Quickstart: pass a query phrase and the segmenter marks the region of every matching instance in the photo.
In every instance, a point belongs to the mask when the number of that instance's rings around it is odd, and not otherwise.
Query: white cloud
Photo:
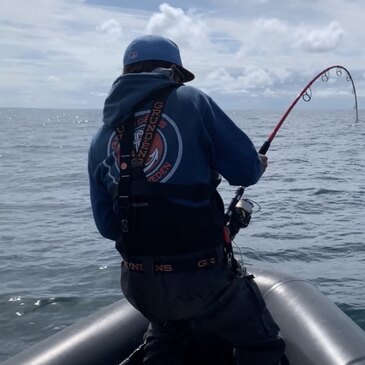
[[[264,88],[272,85],[273,83],[272,77],[269,74],[266,70],[258,68],[253,66],[250,66],[245,69],[245,73],[244,75],[239,77],[238,80],[244,87],[252,89],[253,88]]]
[[[288,31],[288,27],[285,22],[279,19],[275,18],[260,18],[254,22],[255,30],[256,32],[260,31],[262,33],[269,34],[267,35],[272,34],[272,32],[281,34]]]
[[[315,29],[311,30],[307,27],[303,27],[296,32],[296,37],[298,45],[308,52],[328,52],[334,50],[341,42],[343,38],[345,32],[344,31],[338,22],[333,21],[327,26],[323,28]]]
[[[147,26],[147,32],[153,34],[161,34],[174,40],[180,47],[199,48],[203,43],[205,46],[209,45],[209,34],[208,28],[204,22],[197,16],[193,17],[188,15],[180,8],[175,8],[166,3],[162,3],[159,7],[160,12],[152,14]]]
[[[31,4],[25,0],[2,0],[2,9],[0,13],[0,76],[0,105],[43,106],[52,106],[62,100],[64,107],[102,107],[103,97],[122,69],[122,55],[127,44],[135,37],[147,33],[160,34],[170,38],[177,43],[181,51],[184,65],[197,75],[192,85],[202,88],[208,93],[213,93],[219,103],[231,102],[230,97],[238,98],[241,93],[247,93],[248,99],[253,95],[260,95],[265,98],[286,98],[288,89],[291,95],[299,91],[312,76],[332,64],[337,63],[356,71],[355,83],[359,85],[359,95],[365,95],[360,89],[365,87],[362,81],[365,35],[358,20],[365,10],[365,3],[349,3],[344,0],[334,0],[334,5],[328,0],[312,2],[289,1],[286,7],[277,8],[274,1],[256,1],[243,2],[235,0],[209,2],[209,9],[202,11],[208,4],[197,0],[194,10],[187,8],[181,0],[164,3],[151,11],[133,10],[134,4],[128,0],[124,4],[129,8],[108,7],[99,4],[91,6],[83,0],[33,0]],[[345,5],[346,12],[340,11]]]
[[[219,90],[218,89],[226,91],[228,90],[232,91],[232,87],[231,86],[234,82],[235,80],[233,76],[228,72],[226,68],[222,67],[219,67],[213,71],[208,74],[206,78],[206,83],[205,88],[211,88],[215,90]]]
[[[249,66],[240,73],[235,75],[224,67],[219,67],[207,75],[204,85],[206,89],[219,90],[226,93],[246,93],[250,90],[257,88],[265,89],[273,84],[273,80],[267,71],[253,66]]]
[[[47,81],[54,82],[59,82],[60,80],[60,78],[56,76],[52,75],[50,75],[47,77]]]
[[[98,31],[107,35],[113,38],[119,38],[122,34],[122,29],[118,21],[114,19],[110,19],[106,21],[105,21],[100,25],[97,28]]]

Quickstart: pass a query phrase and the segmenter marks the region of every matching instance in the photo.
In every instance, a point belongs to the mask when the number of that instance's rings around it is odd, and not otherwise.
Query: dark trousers
[[[247,276],[240,278],[233,275],[231,270],[227,263],[223,262],[221,264],[199,271],[183,273],[172,273],[134,272],[125,267],[122,268],[122,287],[125,297],[152,322],[145,336],[144,356],[143,364],[150,365],[171,365],[194,364],[194,351],[191,352],[194,326],[212,334],[225,343],[229,343],[234,349],[234,357],[236,364],[255,365],[277,365],[282,357],[285,346],[283,339],[278,336],[279,329],[269,312],[252,276]]]

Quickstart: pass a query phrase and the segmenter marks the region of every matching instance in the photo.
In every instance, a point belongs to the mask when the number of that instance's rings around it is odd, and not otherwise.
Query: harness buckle
[[[121,218],[122,232],[125,233],[129,232],[129,225],[128,221],[129,211],[129,206],[130,204],[129,197],[125,195],[120,195],[118,199],[119,203],[119,207],[121,215]]]
[[[128,220],[126,219],[122,219],[122,232],[124,233],[129,232],[129,227]]]
[[[233,254],[231,252],[227,252],[226,255],[228,265],[232,266],[230,265],[232,265]]]
[[[119,203],[120,201],[121,205],[126,206],[129,204],[129,196],[127,195],[119,195]]]

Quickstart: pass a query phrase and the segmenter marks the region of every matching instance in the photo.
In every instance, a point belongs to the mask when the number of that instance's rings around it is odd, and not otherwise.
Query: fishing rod
[[[358,107],[356,90],[354,82],[352,77],[349,71],[344,67],[339,65],[335,65],[327,68],[322,71],[313,78],[302,90],[297,96],[279,121],[272,132],[264,143],[261,147],[258,153],[262,154],[266,154],[269,148],[271,143],[274,138],[289,114],[300,99],[301,98],[306,102],[310,101],[312,97],[311,86],[317,79],[321,78],[323,82],[327,82],[329,79],[329,70],[336,68],[336,75],[341,77],[343,69],[347,74],[347,81],[351,81],[352,85],[352,91],[354,95],[355,103],[354,109],[356,113],[355,120],[356,124],[358,121]]]
[[[272,141],[288,116],[294,107],[301,98],[306,102],[310,101],[312,97],[311,87],[315,81],[317,81],[320,77],[323,82],[327,82],[330,77],[329,70],[336,69],[336,76],[342,76],[344,70],[346,74],[346,79],[352,83],[352,92],[354,95],[355,103],[354,107],[355,111],[355,123],[357,123],[359,119],[358,114],[358,105],[355,85],[352,77],[349,71],[344,67],[340,65],[333,65],[323,70],[319,73],[303,88],[283,115],[258,152],[260,154],[265,155],[270,147]],[[246,187],[241,186],[236,191],[225,213],[225,224],[229,227],[230,236],[232,240],[238,232],[240,228],[245,228],[250,222],[253,205],[251,201],[247,199],[242,199]]]

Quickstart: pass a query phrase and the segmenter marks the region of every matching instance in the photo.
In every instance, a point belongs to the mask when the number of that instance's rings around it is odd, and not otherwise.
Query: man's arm
[[[118,239],[121,233],[119,217],[113,210],[113,199],[104,186],[97,183],[94,176],[94,169],[92,165],[91,150],[90,148],[89,155],[89,160],[88,167],[90,190],[90,195],[92,210],[95,222],[96,225],[101,235],[105,237],[114,241]]]

